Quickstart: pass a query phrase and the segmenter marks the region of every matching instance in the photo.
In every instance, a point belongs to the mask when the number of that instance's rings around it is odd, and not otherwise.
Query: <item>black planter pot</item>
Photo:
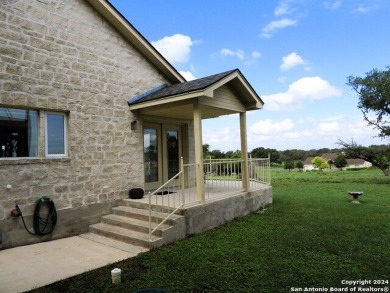
[[[143,198],[144,194],[144,190],[141,188],[134,188],[129,190],[129,198],[134,199],[139,199]]]

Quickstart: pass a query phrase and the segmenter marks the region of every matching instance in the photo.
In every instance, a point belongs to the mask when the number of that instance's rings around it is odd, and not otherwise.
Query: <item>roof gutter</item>
[[[205,96],[205,94],[203,90],[199,90],[197,91],[189,92],[176,95],[170,96],[164,98],[148,101],[143,102],[135,104],[129,104],[129,109],[132,110],[136,110],[144,108],[156,106],[174,102],[176,102],[193,99],[194,98]]]

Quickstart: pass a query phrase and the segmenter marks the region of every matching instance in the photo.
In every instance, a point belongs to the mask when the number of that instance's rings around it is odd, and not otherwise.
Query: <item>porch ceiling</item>
[[[145,116],[151,116],[171,118],[185,120],[193,120],[193,99],[186,103],[182,103],[178,102],[174,103],[169,103],[162,105],[139,109],[139,114]],[[213,118],[225,115],[233,114],[238,113],[234,110],[214,107],[207,105],[200,105],[201,108],[202,118],[203,119]]]

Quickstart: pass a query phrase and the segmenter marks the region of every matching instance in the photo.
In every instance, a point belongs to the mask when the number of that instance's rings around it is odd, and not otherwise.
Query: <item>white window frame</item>
[[[62,112],[45,112],[45,156],[48,157],[65,157],[68,155],[67,138],[67,114]],[[47,122],[48,115],[54,115],[63,116],[64,120],[64,153],[62,154],[49,154],[48,151],[48,129]]]

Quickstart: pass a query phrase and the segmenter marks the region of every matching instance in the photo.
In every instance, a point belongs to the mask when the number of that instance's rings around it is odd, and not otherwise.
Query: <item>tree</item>
[[[336,156],[333,161],[334,165],[341,170],[348,164],[345,155],[341,154],[340,154]]]
[[[209,156],[213,157],[211,158],[214,159],[222,159],[226,158],[226,154],[223,152],[217,149],[218,150],[213,150],[209,152]]]
[[[334,161],[331,159],[330,158],[327,162],[329,166],[330,169],[332,169],[332,165],[334,165]]]
[[[226,157],[229,158],[234,159],[241,158],[241,151],[239,150],[235,150],[237,151],[229,151],[225,153]]]
[[[362,111],[364,118],[370,126],[371,125],[380,130],[379,137],[390,137],[390,67],[387,67],[387,70],[381,71],[377,69],[374,69],[366,74],[365,78],[359,77],[349,76],[347,85],[351,86],[355,92],[357,92],[359,96],[358,108]],[[368,117],[371,112],[375,114],[376,118]]]
[[[329,165],[324,158],[320,157],[319,158],[318,156],[314,158],[311,162],[313,165],[314,166],[322,171],[324,169],[329,168]]]
[[[290,160],[287,160],[284,164],[284,169],[288,169],[290,172],[292,168],[293,170],[294,168],[294,161]]]
[[[202,145],[203,151],[203,156],[204,158],[208,158],[210,155],[210,145],[208,144],[204,144]]]
[[[366,147],[359,145],[352,140],[351,143],[347,143],[340,140],[338,144],[344,147],[345,156],[348,158],[359,158],[369,162],[374,166],[378,168],[383,172],[385,176],[390,176],[390,145],[373,145]]]
[[[295,167],[298,168],[299,171],[302,172],[304,165],[302,161],[298,161],[295,163]]]
[[[250,152],[250,153],[253,158],[268,158],[269,153],[270,155],[270,162],[273,163],[281,163],[279,151],[275,150],[277,149],[274,149],[259,147],[254,149]]]
[[[307,156],[307,152],[303,150],[292,149],[290,150],[285,150],[281,152],[280,157],[282,161],[292,160],[297,161],[295,160],[300,160],[304,161]]]

